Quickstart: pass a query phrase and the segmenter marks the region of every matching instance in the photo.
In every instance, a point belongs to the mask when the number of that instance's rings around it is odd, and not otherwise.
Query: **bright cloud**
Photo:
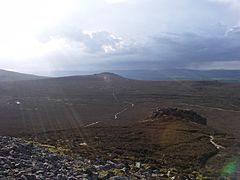
[[[117,3],[122,3],[130,1],[128,0],[104,0],[108,3],[114,4]]]
[[[233,7],[240,8],[240,0],[212,0],[214,1],[224,3]]]
[[[84,51],[84,53],[98,54],[100,55],[106,53],[111,53],[116,52],[120,50],[124,47],[124,42],[122,38],[112,34],[110,32],[104,31],[84,31],[73,28],[68,28],[68,29],[60,31],[50,32],[46,33],[44,38],[46,44],[50,43],[53,39],[57,40],[58,39],[63,39],[65,43],[70,45],[70,47],[80,49],[78,50]],[[47,41],[45,40],[48,39]]]

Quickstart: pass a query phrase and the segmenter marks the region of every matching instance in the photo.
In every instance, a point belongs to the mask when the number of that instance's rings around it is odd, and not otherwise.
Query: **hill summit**
[[[123,80],[125,79],[126,80],[128,79],[117,74],[109,72],[101,72],[103,73],[95,74],[94,73],[95,76],[100,77],[105,79],[120,80],[120,79]]]

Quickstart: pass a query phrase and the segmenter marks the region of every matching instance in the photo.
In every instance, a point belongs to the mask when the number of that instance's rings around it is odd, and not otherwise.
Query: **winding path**
[[[101,122],[98,122],[100,121],[93,123],[83,126],[85,127],[89,127],[97,124]]]
[[[113,87],[112,95],[115,101],[118,102],[119,102],[119,101],[116,95],[115,94],[115,89]]]
[[[114,119],[118,119],[118,115],[119,115],[124,112],[128,110],[130,108],[127,107],[125,108],[121,111],[119,112],[114,115]],[[125,102],[129,104],[130,104],[132,108],[136,105],[135,104],[131,102]]]
[[[128,110],[130,108],[126,107],[124,109],[118,112],[114,115],[114,118],[115,120],[119,118],[117,117],[122,113]],[[112,95],[114,100],[119,103],[119,99],[117,97],[115,93],[115,89],[113,87]],[[134,103],[125,101],[124,103],[129,104],[130,104],[132,108],[136,105]]]
[[[210,139],[210,143],[214,145],[217,149],[224,149],[226,148],[214,142],[214,137],[210,135],[209,137]]]
[[[118,119],[118,115],[126,111],[127,109],[128,111],[128,108],[124,108],[123,110],[119,112],[114,115],[115,119]]]

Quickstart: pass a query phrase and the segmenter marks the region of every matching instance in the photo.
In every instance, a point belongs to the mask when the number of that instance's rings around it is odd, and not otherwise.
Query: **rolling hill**
[[[0,68],[0,82],[5,81],[15,81],[30,80],[43,79],[47,77],[38,76],[29,74],[25,74],[11,71],[1,70]]]
[[[234,157],[238,158],[239,147],[237,142],[239,141],[240,87],[240,83],[228,83],[217,81],[147,81],[133,80],[111,73],[102,73],[92,75],[63,77],[22,81],[0,81],[0,135],[6,135],[20,137],[55,146],[69,149],[72,153],[81,154],[92,160],[100,157],[104,162],[110,159],[119,163],[134,163],[140,161],[148,166],[165,168],[167,173],[169,168],[177,168],[176,172],[193,173],[195,170],[205,172],[205,164],[211,169],[210,175],[218,176],[225,162]],[[162,116],[150,117],[152,113],[157,107],[163,108],[170,107]],[[200,124],[196,123],[199,118],[198,113],[202,116]],[[195,120],[189,121],[189,116],[193,116]],[[169,109],[175,113],[169,114]],[[185,109],[179,111],[174,108]]]
[[[127,79],[115,74],[109,73],[102,73],[93,75],[64,77],[12,82],[0,82],[0,108],[1,124],[0,134],[10,133],[11,134],[23,132],[33,133],[65,129],[70,129],[77,126],[81,126],[99,121],[112,123],[116,119],[121,120],[118,122],[130,123],[146,117],[149,111],[156,106],[166,107],[180,107],[193,109],[201,113],[209,119],[208,125],[218,128],[230,131],[239,135],[238,130],[239,125],[237,117],[240,113],[239,103],[238,98],[240,98],[240,84],[236,83],[225,83],[217,81],[140,81]],[[226,121],[225,118],[231,119],[231,123]]]
[[[240,80],[240,71],[238,70],[200,70],[180,69],[164,69],[160,70],[121,70],[111,71],[125,77],[132,79],[143,80],[218,80],[230,82],[236,81],[239,82]]]

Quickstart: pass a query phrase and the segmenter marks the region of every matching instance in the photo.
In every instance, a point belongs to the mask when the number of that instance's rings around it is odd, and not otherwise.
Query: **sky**
[[[102,71],[117,70],[147,69],[151,70],[180,68],[195,69],[240,69],[240,0],[203,0],[199,1],[193,0],[20,0],[0,0],[0,69],[5,69],[42,75],[52,75],[64,72]]]

